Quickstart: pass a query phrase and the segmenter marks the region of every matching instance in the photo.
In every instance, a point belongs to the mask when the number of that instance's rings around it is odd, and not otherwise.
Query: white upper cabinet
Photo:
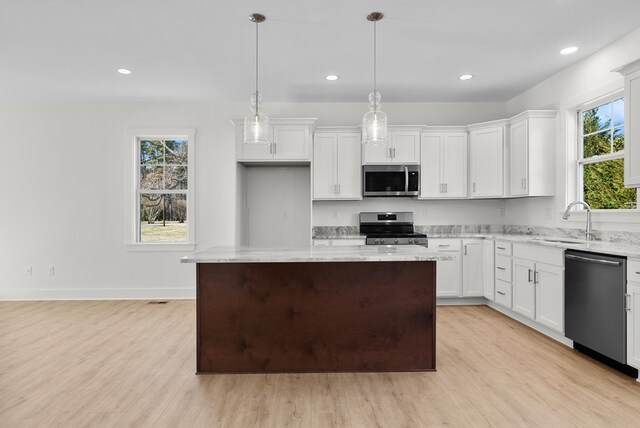
[[[314,193],[313,198],[317,200],[324,199],[339,199],[358,200],[362,198],[361,147],[361,136],[359,132],[328,132],[323,130],[314,134],[313,153],[313,185]]]
[[[555,125],[556,111],[527,111],[510,119],[509,134],[509,196],[553,196],[555,192]]]
[[[421,166],[421,183],[420,198],[465,198],[467,194],[467,132],[462,130],[450,130],[444,132],[435,128],[421,134],[420,162]]]
[[[375,144],[367,143],[362,145],[362,164],[418,164],[420,161],[420,132],[425,127],[417,126],[390,126],[388,129],[388,139],[386,144]]]
[[[506,125],[503,121],[469,126],[469,170],[470,196],[474,198],[489,198],[502,197],[504,193],[504,144]]]
[[[233,122],[236,128],[236,157],[237,161],[246,162],[268,162],[272,161],[283,162],[297,162],[304,161],[309,162],[311,159],[311,139],[313,127],[316,119],[272,119],[270,122],[270,144],[260,144],[244,143],[243,138],[243,134],[244,120],[234,120]]]
[[[625,140],[624,155],[624,165],[625,169],[624,174],[626,187],[640,187],[640,59],[616,70],[625,76],[624,107]]]

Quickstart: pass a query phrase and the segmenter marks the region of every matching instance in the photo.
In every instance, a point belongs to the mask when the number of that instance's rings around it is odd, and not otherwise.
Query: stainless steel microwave
[[[365,165],[363,168],[363,197],[370,197],[412,196],[418,196],[419,192],[419,175],[420,165]]]

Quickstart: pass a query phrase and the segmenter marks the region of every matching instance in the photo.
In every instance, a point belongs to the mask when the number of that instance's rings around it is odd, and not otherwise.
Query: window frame
[[[597,155],[584,159],[583,154],[584,142],[582,113],[592,109],[624,98],[624,90],[620,89],[603,96],[596,98],[575,107],[575,137],[574,141],[575,153],[575,188],[573,193],[575,196],[575,200],[584,200],[584,191],[583,168],[585,165],[594,164],[617,159],[624,159],[624,149],[619,151],[603,155]],[[636,208],[600,209],[591,209],[595,213],[602,214],[606,213],[609,214],[640,213],[640,204],[637,204]],[[617,127],[613,125],[609,128],[597,132],[603,132],[609,130],[613,131]],[[637,191],[637,201],[640,201],[640,188]],[[581,211],[585,210],[583,206],[579,206],[577,211]],[[623,122],[622,127],[626,128],[626,123]]]
[[[130,174],[129,191],[129,202],[128,217],[131,225],[127,228],[127,245],[129,250],[136,251],[195,251],[195,202],[194,198],[195,192],[195,128],[159,129],[130,129],[127,141],[130,146],[128,151],[131,155],[132,170]],[[188,140],[187,169],[187,188],[185,193],[184,189],[176,190],[158,190],[157,193],[173,193],[186,194],[187,202],[187,241],[145,242],[140,242],[140,197],[141,193],[140,186],[141,173],[140,154],[140,140]]]

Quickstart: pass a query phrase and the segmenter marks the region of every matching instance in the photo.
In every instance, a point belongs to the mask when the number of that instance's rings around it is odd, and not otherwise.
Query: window
[[[176,134],[170,133],[162,134],[156,133],[136,134],[134,139],[135,149],[135,195],[134,199],[135,237],[134,242],[140,244],[187,244],[193,242],[193,144],[193,131]]]
[[[577,171],[578,197],[589,204],[594,209],[610,210],[615,209],[637,209],[637,189],[624,188],[624,102],[622,98],[617,98],[607,102],[601,102],[594,106],[586,106],[578,112],[578,144]]]

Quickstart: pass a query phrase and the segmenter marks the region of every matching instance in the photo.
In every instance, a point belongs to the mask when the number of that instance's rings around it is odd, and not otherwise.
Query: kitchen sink
[[[588,241],[577,239],[566,238],[546,237],[539,237],[534,239],[538,240],[553,243],[561,243],[575,245],[587,245]]]

